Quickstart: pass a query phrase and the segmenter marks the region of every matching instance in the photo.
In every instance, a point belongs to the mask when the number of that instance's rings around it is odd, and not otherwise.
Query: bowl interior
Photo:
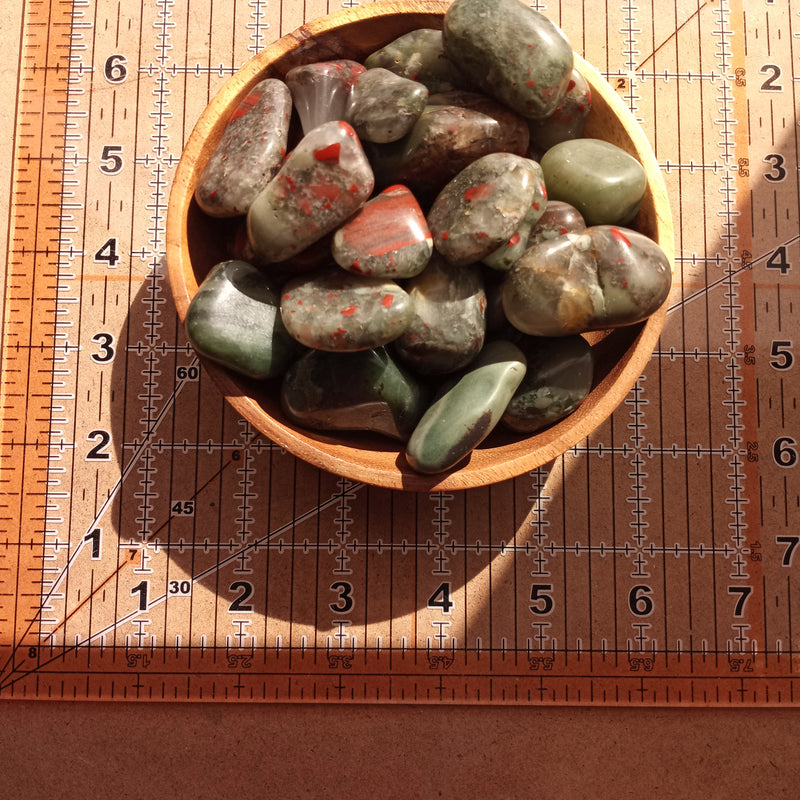
[[[203,365],[236,411],[275,443],[316,466],[348,478],[390,488],[423,491],[471,488],[514,477],[547,463],[582,440],[609,416],[640,376],[658,340],[666,312],[666,304],[643,324],[588,335],[596,362],[593,389],[579,409],[568,418],[533,436],[521,437],[499,428],[456,469],[433,476],[420,475],[409,468],[400,445],[382,436],[362,433],[328,435],[298,428],[285,418],[279,402],[280,381],[249,381],[205,359]],[[169,202],[167,225],[167,259],[172,292],[181,321],[200,283],[213,265],[230,257],[227,247],[235,222],[206,217],[193,199],[197,178],[220,137],[231,112],[252,85],[265,77],[281,77],[297,64],[340,58],[360,60],[404,33],[419,28],[441,28],[447,2],[391,2],[359,7],[313,21],[269,46],[227,81],[203,113],[187,143],[175,176]],[[635,156],[645,167],[649,184],[638,216],[632,226],[656,241],[673,262],[673,231],[666,190],[648,141],[623,102],[593,67],[576,55],[575,64],[591,84],[593,104],[584,135],[608,140]]]

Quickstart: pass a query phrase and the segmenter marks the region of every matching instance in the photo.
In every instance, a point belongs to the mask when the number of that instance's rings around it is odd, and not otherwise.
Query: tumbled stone
[[[317,127],[304,137],[286,159],[279,172],[253,202],[248,215],[248,234],[251,245],[257,256],[269,262],[281,262],[299,253],[341,224],[363,205],[370,195],[374,185],[373,173],[354,130],[345,121],[332,121]]]
[[[412,433],[407,445],[406,458],[414,470],[426,474],[434,474],[454,467],[487,437],[500,420],[511,398],[525,375],[526,367],[525,356],[515,345],[502,339],[489,342],[466,372],[444,384]]]
[[[541,118],[549,115],[559,106],[566,92],[573,66],[572,48],[561,30],[549,19],[518,0],[455,0],[446,11],[444,19],[443,42],[445,54],[467,77],[486,92],[528,118]]]
[[[253,378],[264,378],[281,374],[302,351],[295,339],[289,335],[281,319],[279,287],[275,287],[262,272],[250,264],[236,259],[217,264],[204,279],[190,303],[185,322],[188,339],[198,353],[235,371]]]
[[[580,335],[553,338],[525,337],[518,344],[527,359],[527,373],[507,407],[502,419],[503,423],[515,431],[526,433],[536,432],[564,418],[576,410],[590,392],[593,379],[593,357],[591,347]]]
[[[349,271],[359,274],[401,279],[412,277],[420,273],[429,261],[433,248],[432,238],[424,215],[415,197],[406,187],[397,185],[388,188],[366,203],[356,215],[335,232],[332,245],[332,254],[338,264]]]
[[[312,350],[291,366],[284,376],[281,391],[282,408],[289,418],[302,427],[328,431],[356,430],[377,432],[402,441],[406,441],[426,409],[429,399],[429,390],[392,358],[384,347],[351,353],[334,353]]]
[[[642,321],[659,308],[668,295],[671,283],[671,267],[664,252],[654,241],[635,231],[613,226],[594,226],[579,234],[566,234],[556,239],[545,241],[527,251],[507,274],[503,292],[503,306],[508,319],[519,331],[538,336],[559,336],[632,324]]]
[[[541,183],[533,161],[508,153],[497,153],[482,157],[464,169],[444,187],[432,205],[427,218],[436,249],[449,261],[456,264],[469,264],[480,260],[505,243],[518,228],[531,207],[534,194]]]
[[[507,152],[523,156],[527,152],[529,133],[525,119],[488,98],[481,98],[480,104],[469,108],[453,105],[438,105],[429,98],[428,105],[408,135],[395,143],[383,144],[364,143],[375,172],[376,182],[379,186],[398,184],[407,185],[423,204],[433,199],[449,180],[478,158],[490,153]]]
[[[212,153],[200,176],[194,197],[202,210],[211,216],[226,217],[246,214],[254,199],[278,171],[286,150],[292,107],[291,96],[286,84],[276,79],[266,79],[254,86],[230,116],[219,142]]]
[[[363,140],[379,143],[394,142],[408,134],[427,104],[428,90],[423,85],[397,75],[383,68],[368,69],[356,79],[348,99],[345,117]]]
[[[548,199],[547,205],[543,214],[532,228],[528,237],[528,249],[545,240],[554,239],[566,233],[579,233],[584,231],[586,227],[584,219],[575,207],[562,201]]]
[[[284,286],[281,299],[281,314],[286,328],[293,337],[306,346],[315,349],[339,352],[350,352],[382,346],[396,338],[406,329],[411,321],[413,312],[409,295],[394,281],[353,274],[337,268],[332,270],[292,279]]]
[[[529,128],[531,136],[529,156],[539,159],[549,148],[563,141],[582,137],[585,128],[586,120],[591,110],[591,92],[588,82],[579,70],[573,68],[565,97],[555,111],[545,119],[529,120]]]
[[[536,186],[530,207],[519,226],[507,241],[498,248],[482,258],[482,262],[493,269],[501,271],[508,271],[527,249],[531,231],[546,212],[547,204],[547,194],[540,165],[534,161],[530,161],[536,173],[535,186]]]
[[[541,162],[550,199],[564,201],[576,207],[584,218],[588,226],[607,224],[614,225],[625,225],[631,222],[638,212],[646,187],[646,174],[640,162],[619,147],[607,141],[589,138],[583,138],[562,142],[549,149],[542,157]]]
[[[395,342],[393,347],[402,360],[420,374],[437,375],[455,371],[465,366],[477,355],[484,343],[486,298],[481,272],[476,265],[458,266],[449,263],[434,252],[425,270],[404,285],[411,298],[414,313],[407,329]]]
[[[304,65],[293,68],[286,73],[285,81],[290,90],[294,104],[301,122],[303,133],[307,134],[320,125],[327,122],[344,120],[347,102],[355,79],[367,69],[356,61],[345,59],[341,59]]]
[[[379,67],[387,69],[405,78],[417,81],[427,87],[431,93],[446,91],[465,86],[466,80],[444,53],[441,30],[432,29],[417,29],[402,36],[367,57],[364,63],[368,69]]]

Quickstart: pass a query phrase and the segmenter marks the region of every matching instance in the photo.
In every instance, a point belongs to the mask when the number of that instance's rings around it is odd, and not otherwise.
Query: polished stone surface
[[[507,274],[503,292],[503,306],[508,319],[519,331],[538,336],[559,336],[632,324],[643,320],[659,308],[668,295],[671,284],[671,267],[664,253],[656,243],[638,232],[613,226],[594,226],[579,234],[567,234],[529,249]]]
[[[217,264],[203,281],[190,304],[185,323],[188,338],[197,352],[237,372],[253,378],[264,378],[281,374],[302,351],[295,339],[288,334],[281,318],[279,289],[257,268],[243,261],[231,260]]]
[[[430,391],[406,369],[395,361],[384,347],[351,353],[333,353],[321,351],[310,351],[289,368],[282,382],[281,400],[284,411],[291,420],[303,427],[326,431],[356,430],[377,432],[402,441],[407,440],[424,412],[430,399]]]
[[[405,287],[411,298],[414,313],[407,329],[394,343],[393,347],[403,361],[420,374],[438,375],[455,371],[465,366],[478,354],[484,342],[486,298],[480,269],[474,265],[461,267],[450,264],[434,252],[424,272],[406,282]]]
[[[417,201],[408,188],[397,185],[388,188],[367,202],[357,214],[335,232],[332,245],[332,254],[338,265],[349,271],[359,274],[398,279],[409,278],[420,273],[429,261],[433,248],[433,241],[424,215]]]
[[[421,84],[382,68],[374,68],[366,71],[357,78],[350,93],[344,117],[353,127],[362,140],[379,143],[395,142],[409,133],[427,104],[428,90]]]
[[[576,410],[591,390],[593,377],[593,357],[591,347],[580,335],[553,338],[524,337],[517,343],[527,359],[527,371],[525,377],[512,398],[502,418],[503,423],[514,430],[523,433],[534,433],[564,418]]]
[[[480,354],[465,372],[446,382],[414,430],[407,444],[406,457],[413,469],[424,474],[434,474],[454,467],[474,450],[491,432],[500,420],[511,398],[525,375],[526,363],[524,354],[512,343],[501,340],[494,340],[487,343]]]
[[[482,258],[482,262],[493,269],[503,272],[507,272],[521,256],[529,246],[530,233],[545,213],[548,205],[547,194],[540,165],[536,162],[531,160],[536,176],[534,194],[529,208],[520,225],[507,241],[498,248]]]
[[[220,140],[199,177],[195,198],[201,209],[211,216],[228,217],[246,214],[254,199],[278,171],[286,151],[292,108],[291,95],[285,83],[277,79],[267,79],[254,86],[231,115]]]
[[[527,248],[533,247],[543,241],[553,239],[567,233],[579,233],[585,230],[586,226],[584,219],[575,207],[562,201],[548,199],[545,211],[530,231],[527,242]]]
[[[286,73],[285,80],[291,92],[292,98],[305,135],[323,123],[345,119],[345,110],[354,80],[367,69],[358,62],[346,58],[297,66]]]
[[[607,224],[612,225],[626,225],[632,222],[638,211],[646,188],[646,176],[643,166],[633,157],[612,143],[597,139],[584,138],[565,141],[552,147],[543,155],[540,163],[544,172],[549,198],[569,203],[579,210],[588,226]]]
[[[267,262],[280,262],[291,258],[339,226],[361,207],[369,197],[374,186],[374,177],[359,140],[351,126],[343,121],[332,121],[317,127],[304,137],[287,157],[279,172],[254,201],[248,214],[248,234],[251,246],[257,256]]]
[[[412,320],[413,310],[409,295],[394,281],[353,274],[337,268],[323,272],[293,279],[283,286],[281,301],[281,314],[286,328],[293,337],[309,348],[338,352],[350,352],[378,347],[388,343],[404,332]]]
[[[528,120],[531,137],[529,154],[533,158],[539,159],[549,148],[563,141],[582,137],[592,104],[591,91],[587,80],[577,69],[573,68],[565,97],[555,111],[547,117],[539,120]]]
[[[488,98],[471,94],[469,98],[470,106],[440,103],[436,97],[429,97],[428,105],[408,135],[397,142],[386,144],[364,144],[375,172],[376,184],[383,187],[398,183],[408,186],[422,203],[431,202],[449,180],[475,160],[490,153],[506,152],[524,156],[528,149],[529,133],[526,121],[513,112]]]
[[[444,16],[443,42],[445,54],[469,79],[489,94],[527,118],[541,118],[549,115],[560,105],[566,92],[573,66],[572,48],[563,33],[551,20],[518,0],[455,0]]]
[[[368,56],[364,63],[367,68],[383,67],[401,76],[421,83],[432,93],[465,87],[467,81],[444,54],[441,31],[433,29],[418,29],[402,36]]]
[[[541,182],[533,161],[508,153],[495,153],[478,159],[463,170],[444,187],[432,205],[427,218],[436,250],[453,264],[469,264],[479,261],[507,242],[518,228],[531,208],[533,197]]]

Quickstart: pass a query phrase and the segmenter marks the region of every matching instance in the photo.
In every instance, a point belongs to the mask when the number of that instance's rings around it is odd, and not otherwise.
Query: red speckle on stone
[[[311,216],[313,213],[313,211],[310,200],[307,198],[302,198],[298,204],[300,208],[306,215]]]
[[[341,145],[338,141],[314,151],[314,156],[316,160],[324,162],[338,163],[340,155]]]
[[[567,90],[568,92],[572,90],[575,86],[576,84],[574,80],[570,80],[568,84]]]
[[[288,294],[284,294],[283,298],[286,299],[290,299],[291,295],[287,293]]]
[[[535,81],[531,79],[531,80],[526,81],[526,85],[531,88],[535,87]]]
[[[538,211],[540,208],[540,204],[537,200],[532,203],[532,207],[536,210]]]
[[[547,196],[547,191],[544,182],[540,183],[540,190],[543,197],[543,199],[547,199],[548,195]]]
[[[351,305],[341,310],[341,314],[344,316],[352,316],[357,311],[358,307],[357,305]]]
[[[237,119],[252,110],[258,102],[260,98],[259,93],[249,93],[237,107],[231,115],[229,119],[229,123]]]
[[[514,246],[519,243],[519,242],[521,238],[519,232],[515,232],[511,238],[509,240],[508,244],[513,247]]]
[[[346,330],[342,328],[338,328],[335,333],[338,334],[345,334],[346,332]]]
[[[560,233],[562,234],[566,234],[568,231],[565,227],[561,227],[560,229]]]
[[[470,187],[465,191],[464,196],[467,201],[485,199],[493,194],[493,186],[489,183],[485,183]]]
[[[418,73],[415,73],[412,77],[411,79],[415,81],[419,80],[418,79]]]
[[[317,198],[330,200],[334,200],[338,198],[341,192],[338,186],[334,184],[323,184],[319,185],[315,184],[308,186],[308,191]]]
[[[358,193],[359,189],[358,185],[354,183],[348,187],[348,191],[350,194],[354,194]]]
[[[449,233],[450,232],[446,231],[441,234],[441,239],[443,240],[447,240],[449,237]]]
[[[385,294],[381,302],[381,305],[386,308],[388,308],[392,305],[394,297],[390,294]]]
[[[630,248],[631,244],[629,240],[619,228],[615,227],[611,227],[610,230],[611,234],[615,240],[624,245]]]
[[[209,199],[212,199],[216,197],[219,191],[215,190],[209,195]]]
[[[628,286],[628,282],[626,281],[625,280],[622,284],[622,287],[626,287]]]
[[[481,232],[477,234],[477,238],[480,239],[484,238],[488,238],[489,234],[485,232]]]

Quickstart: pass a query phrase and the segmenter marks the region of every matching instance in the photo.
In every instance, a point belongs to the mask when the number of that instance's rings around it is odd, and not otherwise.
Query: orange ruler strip
[[[170,180],[191,127],[219,86],[256,51],[310,19],[358,2],[192,2],[188,9],[168,0],[123,4],[117,0],[45,0],[25,4],[15,97],[12,188],[3,312],[0,471],[0,698],[656,705],[794,705],[799,701],[800,429],[797,343],[800,257],[796,55],[800,26],[795,0],[556,1],[534,3],[564,29],[576,49],[603,72],[643,124],[663,171],[676,220],[676,282],[660,347],[624,404],[586,441],[544,468],[485,489],[428,495],[385,491],[322,473],[275,447],[230,411],[195,359],[172,308],[164,261],[164,226]]]

